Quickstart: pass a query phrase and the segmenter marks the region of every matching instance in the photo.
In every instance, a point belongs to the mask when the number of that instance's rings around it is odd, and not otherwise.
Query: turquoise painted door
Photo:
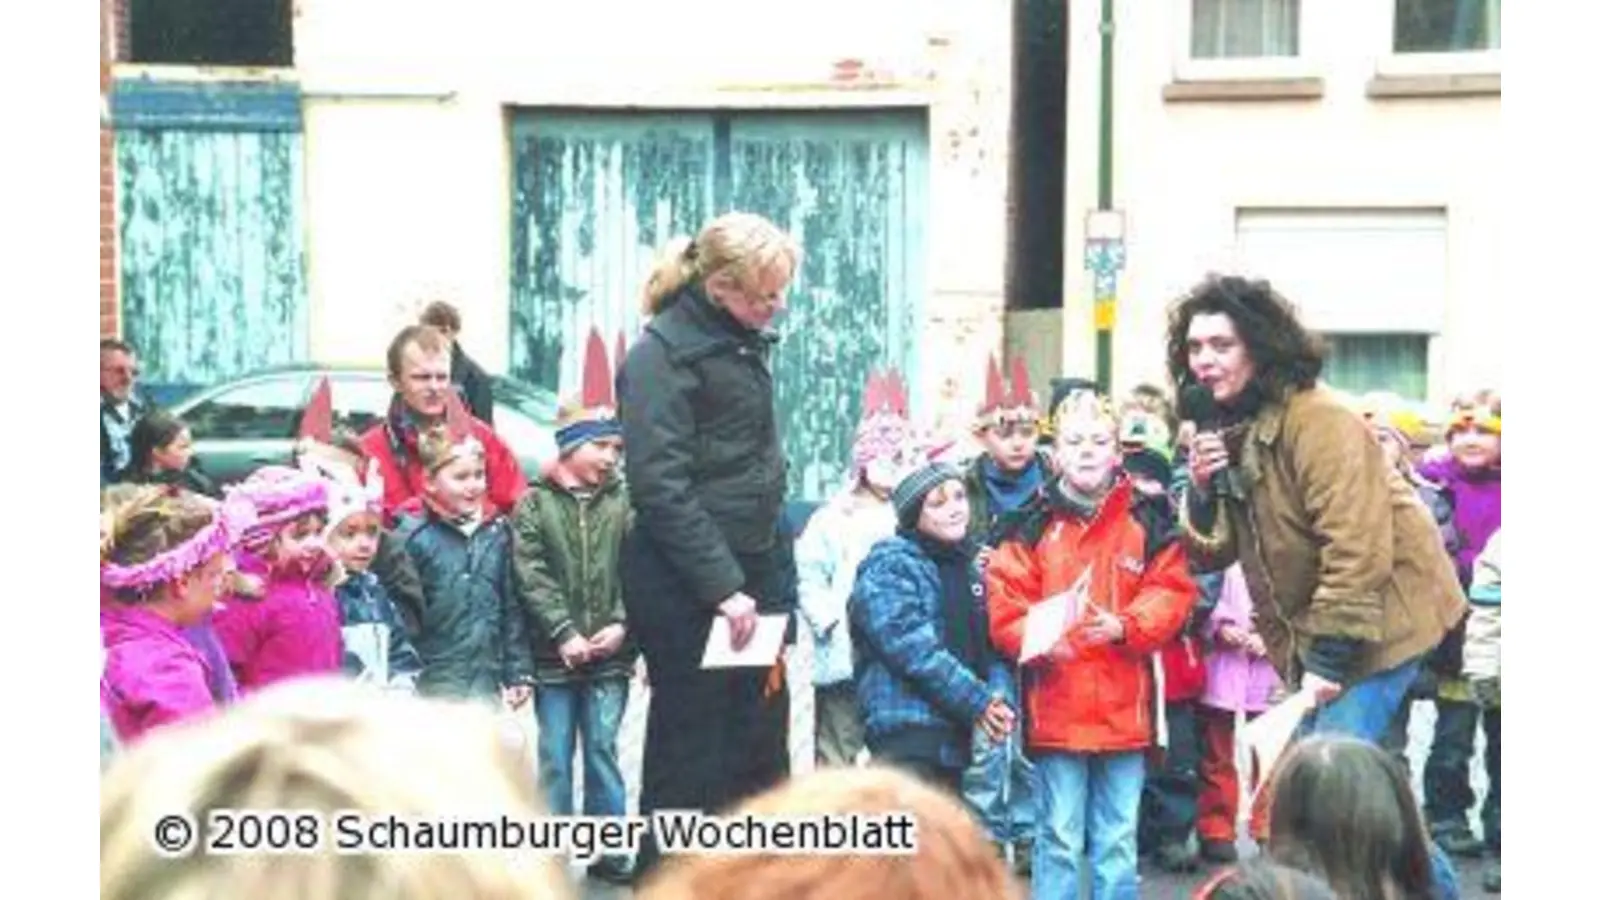
[[[124,337],[139,351],[144,382],[151,386],[206,385],[276,363],[307,358],[308,322],[302,235],[302,133],[298,91],[277,85],[194,85],[119,81],[113,95],[118,180],[119,250]]]
[[[523,114],[513,127],[515,182],[513,197],[510,356],[513,375],[564,392],[578,381],[578,343],[591,325],[635,334],[640,324],[638,294],[659,246],[675,234],[692,234],[714,212],[739,209],[765,214],[796,235],[806,251],[773,359],[781,427],[791,466],[791,495],[818,500],[842,483],[866,374],[873,366],[898,365],[914,385],[918,362],[914,338],[926,297],[925,211],[928,188],[926,119],[921,111],[869,111],[843,113]]]

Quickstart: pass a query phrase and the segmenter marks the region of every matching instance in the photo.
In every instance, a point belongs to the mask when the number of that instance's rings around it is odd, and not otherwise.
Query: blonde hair
[[[1058,437],[1064,434],[1067,423],[1086,420],[1106,423],[1114,437],[1119,434],[1122,417],[1109,399],[1091,390],[1083,389],[1071,393],[1057,405],[1053,418],[1053,431]]]
[[[792,275],[798,268],[802,253],[796,241],[768,219],[752,213],[730,212],[717,217],[703,227],[694,239],[684,236],[672,239],[663,249],[643,289],[642,310],[645,316],[656,315],[670,305],[670,300],[689,283],[726,271],[742,284],[748,286],[752,278],[782,262],[787,264]]]
[[[959,801],[897,770],[877,766],[825,768],[793,779],[743,804],[731,815],[786,816],[792,817],[855,813],[909,813],[914,822],[916,854],[895,856],[847,854],[755,854],[688,856],[670,859],[642,887],[639,900],[730,900],[747,897],[779,897],[790,900],[1021,900],[1021,889],[984,834]]]
[[[432,476],[459,457],[471,453],[482,459],[486,459],[485,449],[474,435],[461,440],[453,439],[446,424],[439,423],[421,433],[418,438],[418,457],[428,475]]]
[[[212,523],[216,515],[214,503],[202,497],[161,485],[116,485],[101,491],[101,561],[126,566],[143,563],[186,542]],[[126,602],[138,602],[149,595],[146,591],[119,590],[116,597]]]
[[[493,712],[466,704],[399,696],[337,678],[286,682],[251,698],[218,717],[169,727],[151,734],[114,763],[101,784],[101,897],[110,898],[294,897],[300,900],[371,898],[568,898],[556,857],[530,851],[438,853],[336,853],[331,813],[350,809],[377,817],[465,817],[496,822],[501,815],[525,823],[542,814],[527,750],[506,740]],[[324,814],[321,851],[280,856],[189,854],[167,859],[154,850],[151,828],[160,817],[173,813],[194,817],[205,835],[207,814],[218,809],[316,811]]]

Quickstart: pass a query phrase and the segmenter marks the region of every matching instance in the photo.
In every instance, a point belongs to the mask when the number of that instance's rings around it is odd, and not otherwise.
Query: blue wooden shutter
[[[782,338],[774,358],[777,399],[793,495],[816,500],[840,486],[846,476],[867,373],[875,367],[897,366],[910,386],[918,384],[917,333],[925,296],[925,199],[928,193],[926,115],[919,111],[875,111],[863,113],[796,113],[734,117],[731,126],[730,193],[726,207],[764,214],[795,235],[804,249],[804,259],[779,328]]]
[[[556,391],[570,390],[580,382],[581,343],[591,326],[600,328],[610,349],[619,330],[633,336],[640,326],[639,297],[660,245],[675,235],[692,235],[710,215],[712,166],[711,120],[705,115],[547,113],[525,113],[514,123],[509,372],[522,380]]]
[[[139,351],[144,380],[151,385],[204,385],[272,364],[301,360],[308,355],[308,319],[302,231],[302,142],[299,92],[292,84],[181,84],[141,81],[118,81],[112,94],[119,188],[119,226],[122,310],[125,336]]]

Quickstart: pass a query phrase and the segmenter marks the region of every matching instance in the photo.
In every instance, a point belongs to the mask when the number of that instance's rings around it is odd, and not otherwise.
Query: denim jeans
[[[1381,744],[1402,704],[1407,702],[1407,693],[1420,671],[1423,661],[1419,658],[1368,677],[1345,688],[1337,698],[1308,716],[1301,732],[1305,736],[1320,734],[1342,734],[1377,744]],[[1453,864],[1442,850],[1430,841],[1429,848],[1436,884],[1436,900],[1453,900],[1460,895]]]
[[[553,815],[573,815],[573,769],[577,740],[581,734],[583,747],[584,798],[581,805],[584,816],[622,816],[626,814],[626,787],[619,763],[618,738],[629,691],[627,678],[604,678],[563,684],[537,686],[533,701],[539,729],[538,742],[539,775]]]
[[[1047,752],[1036,754],[1033,765],[1038,779],[1040,821],[1033,855],[1032,896],[1036,898],[1078,898],[1080,889],[1080,860],[1086,855],[1091,872],[1091,900],[1136,900],[1139,896],[1137,869],[1137,821],[1145,771],[1144,751],[1118,753],[1084,754]]]
[[[972,760],[962,777],[962,793],[969,807],[974,810],[991,838],[999,842],[1031,842],[1034,838],[1037,799],[1036,776],[1033,764],[1025,757],[1023,747],[1023,729],[1020,722],[1004,743],[994,743],[982,728],[973,728]],[[989,682],[992,689],[1003,694],[1011,708],[1021,711],[1018,685],[1009,663],[997,663],[992,667]]]

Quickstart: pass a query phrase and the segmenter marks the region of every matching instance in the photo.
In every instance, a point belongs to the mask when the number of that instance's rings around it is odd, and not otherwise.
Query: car
[[[394,392],[384,371],[377,368],[293,364],[269,368],[241,376],[192,394],[169,409],[189,426],[201,469],[221,484],[237,483],[265,464],[289,465],[303,410],[323,376],[331,382],[335,423],[360,434],[384,420]],[[507,377],[493,378],[494,429],[518,458],[529,481],[538,477],[542,465],[556,456],[555,431],[556,400],[550,392]]]

